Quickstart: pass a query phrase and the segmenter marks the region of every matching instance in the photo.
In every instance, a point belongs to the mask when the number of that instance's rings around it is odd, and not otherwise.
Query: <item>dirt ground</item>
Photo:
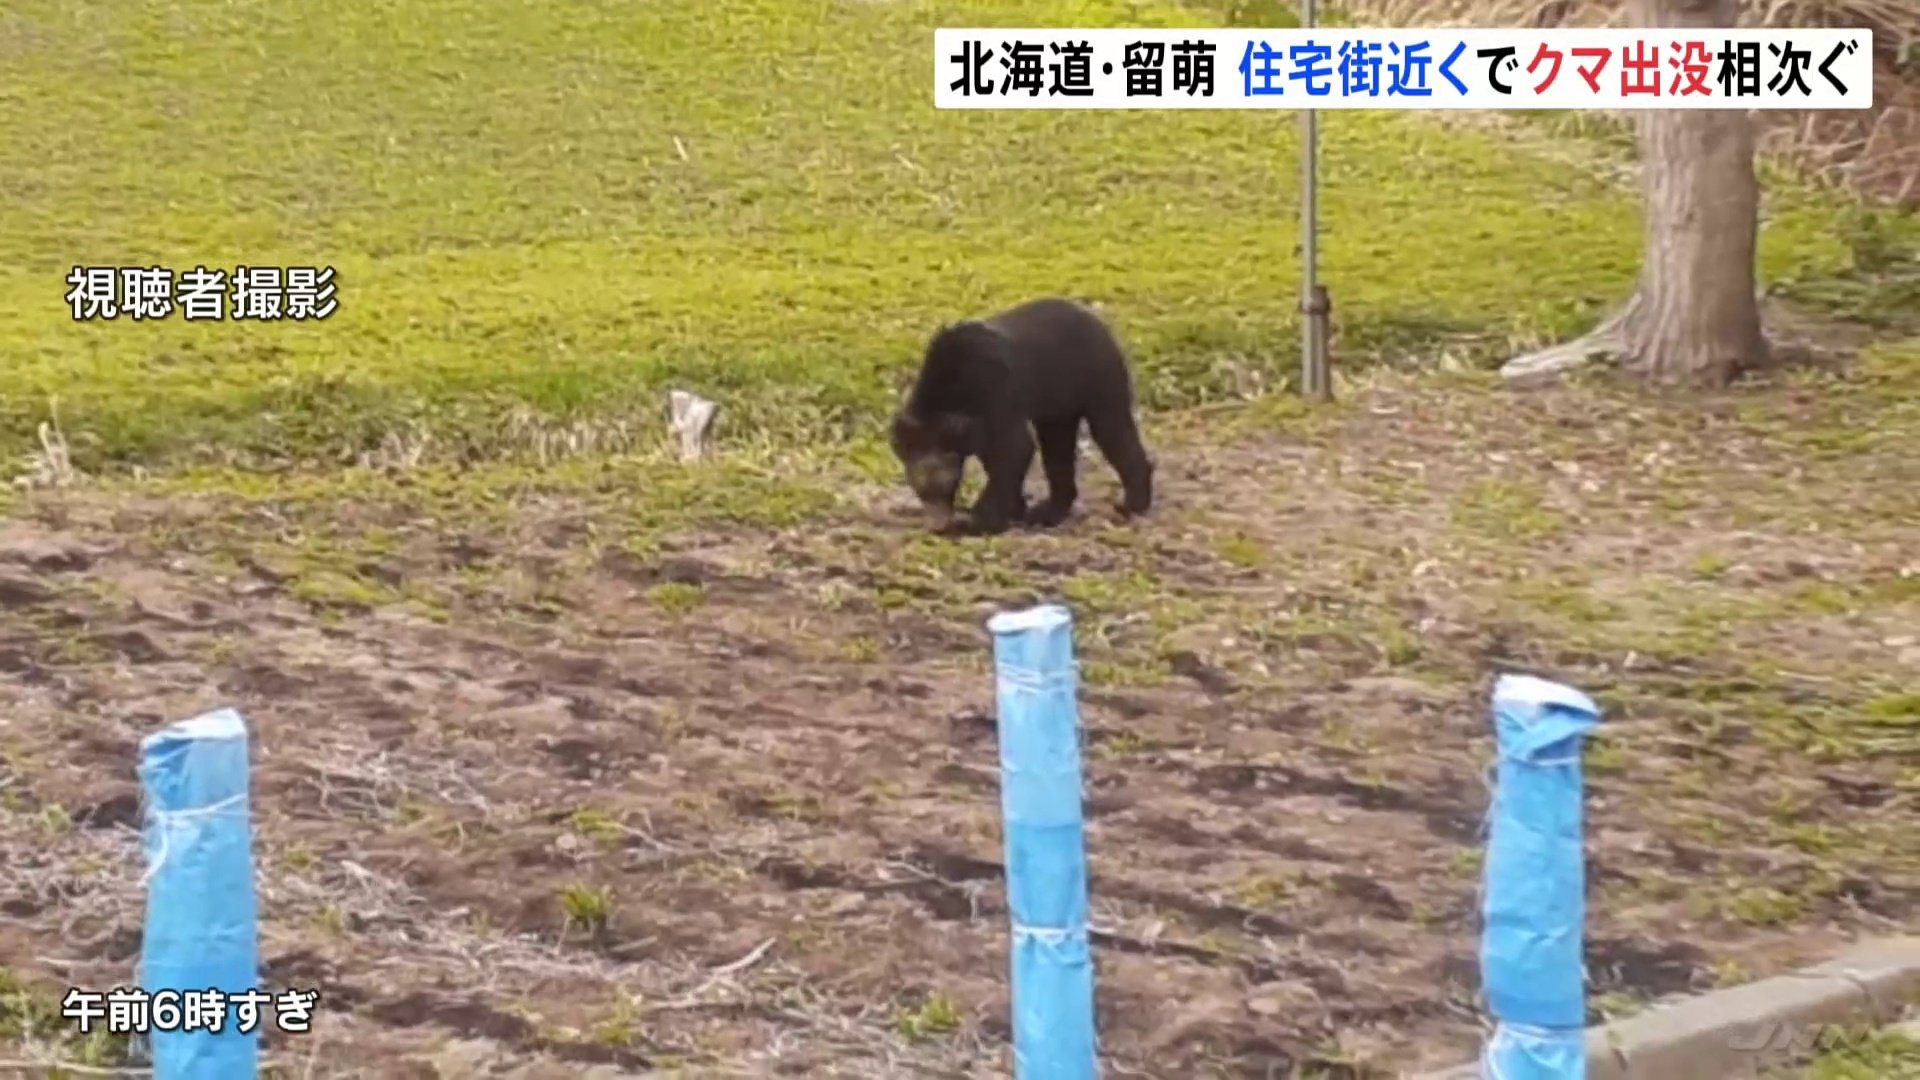
[[[1064,531],[968,546],[928,542],[893,487],[849,482],[832,508],[787,526],[690,523],[641,548],[612,536],[619,486],[521,490],[467,519],[391,493],[361,502],[78,488],[33,495],[0,523],[0,967],[36,992],[128,981],[139,943],[136,740],[165,723],[226,703],[242,709],[256,732],[254,798],[266,981],[321,992],[314,1034],[269,1036],[268,1053],[286,1076],[1007,1076],[1007,948],[986,614],[1062,595],[1079,618],[1101,1041],[1110,1076],[1368,1076],[1452,1063],[1478,1047],[1476,902],[1491,677],[1522,669],[1574,681],[1608,709],[1589,758],[1590,974],[1596,1017],[1658,997],[1773,973],[1858,934],[1916,925],[1920,762],[1914,706],[1920,489],[1907,384],[1863,376],[1826,385],[1792,381],[1704,401],[1646,399],[1598,386],[1515,397],[1471,379],[1375,382],[1325,414],[1200,415],[1155,431],[1163,502],[1146,522],[1116,522],[1111,475],[1090,456],[1082,512]],[[324,543],[350,548],[354,578],[434,604],[375,603],[284,555]],[[11,1058],[73,1055],[14,1006]]]

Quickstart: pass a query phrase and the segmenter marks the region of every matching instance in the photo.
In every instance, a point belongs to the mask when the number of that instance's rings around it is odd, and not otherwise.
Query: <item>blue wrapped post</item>
[[[225,707],[176,724],[142,739],[138,771],[146,799],[147,908],[140,967],[142,989],[148,992],[219,990],[234,996],[259,988],[259,951],[250,830],[248,732],[240,713]],[[239,1032],[238,1010],[230,1001],[222,1031],[154,1031],[150,1037],[155,1080],[253,1080],[258,1074],[260,1026]]]
[[[1077,678],[1070,613],[1059,605],[1043,605],[1023,611],[998,613],[986,623],[994,641],[1007,884],[1011,924],[1012,1021],[1015,1077],[1021,1080],[1089,1080],[1097,1075],[1094,1011],[1094,975],[1088,933],[1088,900],[1077,705]]]
[[[1497,1026],[1480,1060],[1484,1080],[1583,1080],[1586,1075],[1583,944],[1584,872],[1580,738],[1598,724],[1599,710],[1588,697],[1575,689],[1532,676],[1504,675],[1497,681],[1492,700],[1498,759],[1485,870],[1481,956],[1483,987]]]

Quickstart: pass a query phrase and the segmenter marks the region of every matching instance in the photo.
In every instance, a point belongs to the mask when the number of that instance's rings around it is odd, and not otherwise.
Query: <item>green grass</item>
[[[1883,1080],[1908,1080],[1920,1076],[1920,1038],[1894,1030],[1848,1034],[1828,1041],[1837,1044],[1829,1047],[1803,1069],[1777,1074],[1781,1080]]]
[[[567,885],[559,894],[559,903],[569,926],[582,929],[595,935],[605,929],[613,913],[613,899],[610,891],[603,887],[593,887],[576,883]]]
[[[377,448],[390,433],[430,430],[430,454],[470,458],[525,451],[545,438],[620,447],[658,434],[666,385],[693,386],[724,403],[721,436],[801,443],[871,430],[924,336],[939,320],[1054,291],[1103,300],[1138,355],[1146,403],[1167,408],[1281,386],[1293,363],[1298,124],[1293,113],[939,113],[930,104],[931,29],[939,25],[1086,25],[1271,21],[1258,5],[1054,1],[1040,4],[752,0],[637,5],[598,0],[234,4],[220,0],[16,0],[0,18],[0,171],[8,224],[0,233],[0,458],[22,452],[55,395],[79,465],[234,457],[329,461]],[[1323,269],[1337,299],[1340,363],[1462,347],[1488,360],[1515,343],[1577,331],[1630,286],[1638,254],[1637,197],[1572,164],[1412,114],[1346,112],[1323,119]],[[72,323],[62,297],[73,264],[331,265],[340,271],[340,310],[320,324]],[[1785,191],[1762,238],[1764,273],[1808,287],[1856,272],[1860,214]],[[1874,244],[1913,235],[1911,220],[1875,226]]]
[[[82,1069],[107,1071],[129,1066],[131,1061],[127,1036],[108,1032],[104,1024],[96,1025],[93,1031],[84,1035],[61,1015],[61,993],[51,987],[30,984],[5,967],[0,967],[0,1057],[11,1057],[10,1048],[31,1042],[44,1052],[51,1050],[56,1057]],[[61,1075],[59,1069],[50,1075]]]
[[[917,1008],[899,1010],[893,1028],[904,1037],[915,1041],[951,1033],[961,1026],[961,1015],[951,999],[939,992],[934,992]]]

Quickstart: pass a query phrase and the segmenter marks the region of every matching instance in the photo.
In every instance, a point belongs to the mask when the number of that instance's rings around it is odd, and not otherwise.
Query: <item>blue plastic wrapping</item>
[[[1023,611],[998,614],[987,622],[994,639],[1008,900],[1012,925],[1011,962],[1015,1076],[1027,1080],[1081,1080],[1098,1075],[1094,1014],[1094,973],[1087,928],[1088,899],[1072,619],[1066,608],[1044,605]]]
[[[1488,1043],[1482,1059],[1482,1076],[1487,1080],[1585,1080],[1587,1073],[1584,1028],[1544,1029],[1501,1023],[1496,1028]]]
[[[147,909],[140,966],[143,990],[204,991],[212,987],[231,995],[259,989],[259,950],[250,833],[248,734],[243,718],[233,709],[221,709],[175,724],[142,740],[138,770],[146,798]],[[258,1075],[260,1026],[249,1032],[238,1031],[238,1010],[230,1004],[220,1031],[154,1031],[150,1037],[155,1077],[160,1080],[250,1080]]]
[[[1507,675],[1498,679],[1493,696],[1493,720],[1499,749],[1485,869],[1484,924],[1481,952],[1483,986],[1498,1027],[1482,1058],[1483,1074],[1495,1080],[1578,1080],[1585,1076],[1583,931],[1584,913],[1584,868],[1580,739],[1599,722],[1599,710],[1587,696],[1567,686],[1530,676]]]

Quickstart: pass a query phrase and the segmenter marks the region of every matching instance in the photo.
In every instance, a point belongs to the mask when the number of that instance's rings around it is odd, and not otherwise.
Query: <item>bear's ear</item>
[[[890,435],[894,442],[901,443],[912,441],[923,433],[925,425],[920,419],[902,409],[894,413],[890,419],[889,426]]]

